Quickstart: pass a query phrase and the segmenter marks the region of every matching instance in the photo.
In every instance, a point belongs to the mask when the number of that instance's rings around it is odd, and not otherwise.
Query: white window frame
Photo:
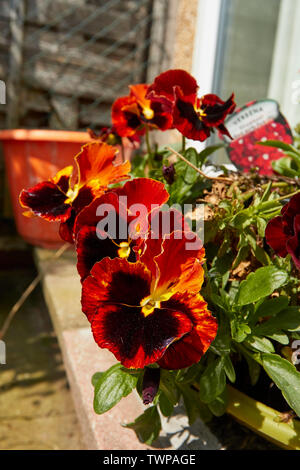
[[[192,74],[196,79],[200,87],[199,91],[200,95],[211,93],[214,79],[215,64],[217,51],[218,37],[220,21],[220,16],[222,0],[198,0],[196,27],[196,32],[194,42],[192,68]],[[203,150],[206,145],[204,141],[203,143],[189,140],[188,144],[194,147],[199,151]]]
[[[277,100],[283,113],[292,127],[300,122],[300,51],[299,47],[300,41],[300,2],[297,0],[281,0],[278,24],[274,49],[272,66],[268,93],[268,97]]]

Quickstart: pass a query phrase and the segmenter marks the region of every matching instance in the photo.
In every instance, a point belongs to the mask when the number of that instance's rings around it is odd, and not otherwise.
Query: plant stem
[[[174,154],[182,160],[188,165],[201,175],[203,177],[210,180],[219,181],[230,183],[232,183],[232,180],[228,178],[222,177],[212,177],[208,176],[205,174],[198,168],[193,164],[190,162],[182,155],[170,147],[168,146],[165,148]]]
[[[147,153],[150,155],[152,152],[150,143],[149,132],[148,128],[146,127],[145,139],[147,148]]]
[[[146,127],[145,140],[147,149],[148,161],[148,166],[150,170],[153,168],[153,158],[151,146],[150,144],[149,131],[148,127]]]
[[[186,140],[185,136],[182,135],[182,147],[181,152],[184,153],[185,153],[186,147]]]
[[[281,198],[277,198],[276,201],[280,200],[284,200],[285,199],[290,198],[295,195],[299,193],[300,193],[300,190],[298,190],[294,192],[280,197]]]

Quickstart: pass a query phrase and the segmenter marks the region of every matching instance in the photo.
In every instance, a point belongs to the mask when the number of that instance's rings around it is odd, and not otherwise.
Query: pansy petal
[[[167,369],[179,369],[188,367],[195,363],[199,362],[204,353],[205,353],[216,336],[218,326],[216,320],[207,309],[207,305],[201,295],[182,295],[178,294],[162,304],[163,306],[181,311],[189,317],[193,325],[192,330],[177,341],[174,341],[168,348],[163,356],[158,362],[161,367]]]
[[[296,194],[295,194],[290,200],[282,209],[281,214],[286,216],[293,217],[298,214],[300,213],[300,193]]]
[[[70,205],[65,203],[66,199],[66,195],[59,189],[57,185],[50,181],[42,182],[27,190],[22,190],[19,198],[21,206],[32,211],[35,215],[39,216],[49,221],[64,221],[68,219],[71,209]]]
[[[92,202],[84,207],[77,216],[74,231],[76,235],[82,227],[87,226],[95,227],[102,218],[107,216],[109,209],[114,210],[117,215],[119,207],[118,196],[114,190],[109,192],[105,193],[99,197],[95,198]],[[104,209],[100,212],[104,214],[99,216],[99,207]]]
[[[100,306],[97,313],[93,318],[92,323],[92,330],[95,340],[100,347],[109,349],[122,364],[128,368],[144,368],[146,365],[157,362],[162,356],[168,346],[186,334],[191,330],[191,321],[186,315],[171,309],[157,309],[150,315],[145,318],[141,312],[141,308],[131,307],[125,305],[109,304],[105,303]]]
[[[78,171],[79,175],[78,180],[79,181],[78,185],[80,189],[85,185],[89,186],[92,190],[94,195],[96,195],[109,185],[115,183],[125,180],[129,178],[128,174],[131,167],[130,162],[127,161],[120,165],[116,165],[113,163],[117,152],[116,148],[103,142],[92,142],[83,146],[81,152],[75,157],[78,167]]]
[[[60,224],[59,230],[59,234],[62,239],[67,242],[73,244],[74,242],[74,224],[76,219],[76,215],[75,210],[71,209],[68,219]]]
[[[176,209],[163,210],[159,207],[154,209],[153,209],[149,215],[149,219],[150,229],[147,236],[141,246],[140,256],[143,261],[151,271],[154,277],[156,274],[157,268],[154,260],[163,250],[162,242],[166,238],[170,238],[170,234],[177,232],[176,239],[185,236],[180,232],[190,232],[191,229],[182,213]]]
[[[210,130],[208,126],[200,119],[195,109],[195,105],[197,101],[196,95],[185,96],[179,87],[175,87],[175,98],[176,96],[175,104],[173,110],[173,121],[174,127],[178,129],[185,137],[195,140],[203,141],[207,139],[210,135]]]
[[[291,256],[297,268],[300,270],[300,213],[294,217],[294,236],[288,239],[287,244],[286,242],[287,251]]]
[[[77,216],[86,206],[87,206],[92,202],[95,197],[94,194],[94,188],[88,185],[85,185],[79,189],[75,198],[72,202],[72,206]],[[98,197],[104,192],[102,188],[100,190],[100,188],[96,191]]]
[[[234,111],[236,105],[234,101],[234,93],[227,99],[229,100],[224,101],[214,94],[208,94],[203,96],[200,100],[200,107],[204,113],[202,118],[204,123],[209,126],[216,127],[222,124],[227,116]]]
[[[145,265],[139,262],[135,263],[130,263],[124,259],[116,258],[112,259],[108,258],[104,258],[103,260],[95,264],[91,271],[91,275],[83,282],[82,299],[82,309],[90,321],[102,302],[115,303],[120,303],[132,306],[139,306],[142,299],[150,294],[150,289],[151,275]]]
[[[94,198],[92,189],[88,186],[84,186],[79,189],[75,198],[72,202],[72,210],[68,219],[60,225],[59,233],[62,239],[70,243],[74,242],[76,237],[75,226],[77,219],[77,217],[85,207],[89,206],[93,199]],[[101,192],[99,189],[99,195]]]
[[[108,235],[105,239],[105,235],[103,232],[103,238],[99,238],[99,233],[95,227],[91,226],[85,226],[78,232],[76,240],[77,262],[77,269],[82,281],[82,283],[89,274],[94,265],[105,257],[114,258],[119,256],[119,246],[121,241],[118,239],[113,241]],[[135,253],[132,246],[127,259],[133,263],[136,259]]]
[[[136,135],[137,132],[140,136],[146,131],[143,129],[141,129],[142,123],[140,118],[140,114],[137,103],[135,97],[131,96],[132,97],[127,96],[125,97],[121,97],[116,100],[115,101],[112,106],[112,123],[115,128],[118,135],[122,137],[132,137]]]
[[[182,232],[178,231],[172,233],[162,242],[160,251],[155,257],[154,254],[158,247],[157,240],[148,239],[145,243],[146,247],[140,258],[140,259],[148,268],[152,273],[153,279],[155,279],[155,284],[152,283],[152,290],[155,290],[157,297],[171,291],[183,292],[188,291],[195,292],[199,291],[203,282],[203,271],[202,264],[204,260],[205,252],[201,240],[192,232]]]
[[[135,99],[140,106],[145,109],[150,109],[151,101],[148,99],[146,99],[146,95],[148,90],[148,85],[146,84],[137,84],[135,85],[131,85],[129,86],[130,90],[130,96],[135,98]]]
[[[151,100],[156,101],[160,101],[166,105],[174,102],[174,87],[179,87],[184,95],[191,95],[197,93],[198,86],[196,80],[187,72],[181,69],[173,69],[162,73],[155,79],[153,84],[149,86],[148,92],[148,96]]]
[[[73,167],[74,166],[70,165],[59,171],[50,181],[57,185],[61,191],[66,195],[70,187],[70,182],[73,171]]]
[[[178,232],[174,232],[169,239],[165,239],[163,243],[163,252],[154,259],[159,272],[159,279],[156,285],[156,289],[168,291],[171,288],[182,291],[187,291],[198,292],[202,286],[203,280],[202,268],[201,265],[204,261],[205,252],[201,241],[193,232],[183,233],[181,239],[177,239]]]
[[[166,190],[164,184],[158,181],[148,178],[136,178],[132,180],[127,182],[126,182],[122,188],[118,188],[116,191],[119,196],[127,196],[127,206],[129,210],[131,206],[138,204],[144,205],[148,213],[156,207],[160,206],[167,202],[169,198],[169,194]]]
[[[269,221],[266,228],[265,234],[266,240],[268,244],[275,252],[278,256],[282,257],[286,257],[288,253],[286,247],[287,237],[284,231],[284,229],[281,216],[277,216]]]

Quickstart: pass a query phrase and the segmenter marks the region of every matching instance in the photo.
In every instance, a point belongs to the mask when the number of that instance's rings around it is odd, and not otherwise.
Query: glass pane
[[[236,96],[236,103],[240,106],[254,99],[262,99],[267,97],[278,18],[280,4],[280,0],[253,0],[249,1],[241,0],[223,0],[221,15],[221,24],[216,64],[214,90],[224,99],[234,91]]]

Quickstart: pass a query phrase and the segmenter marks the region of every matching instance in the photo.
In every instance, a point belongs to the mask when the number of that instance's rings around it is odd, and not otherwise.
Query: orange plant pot
[[[28,218],[22,215],[24,210],[19,203],[19,195],[22,189],[31,187],[40,182],[48,179],[53,176],[61,169],[73,163],[74,156],[79,152],[82,145],[90,140],[89,134],[84,132],[57,131],[55,130],[30,130],[16,129],[0,131],[0,140],[3,145],[6,169],[15,220],[18,232],[25,240],[31,244],[54,249],[60,247],[63,243],[58,234],[59,223],[53,222],[50,223],[38,217]]]

